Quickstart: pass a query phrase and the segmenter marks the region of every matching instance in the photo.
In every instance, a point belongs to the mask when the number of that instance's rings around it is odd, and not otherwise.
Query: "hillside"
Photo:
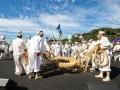
[[[98,29],[94,29],[89,32],[85,33],[82,34],[82,35],[85,40],[89,40],[92,39],[97,40],[97,35],[100,30],[105,31],[106,35],[109,39],[111,41],[116,38],[120,37],[120,28],[114,28],[116,29],[110,28],[100,28]],[[81,42],[81,40],[79,38],[80,34],[78,33],[76,38],[76,35],[73,35],[72,37],[72,41],[71,39],[72,43],[73,43],[77,41],[77,42]]]
[[[100,29],[95,29],[87,33],[83,33],[84,40],[85,38],[86,40],[93,39],[97,39],[97,36],[96,38],[98,31],[103,30],[101,31],[105,31],[107,38],[108,36],[110,40],[113,40],[115,38],[120,37],[120,28],[113,29],[111,28],[98,28]]]

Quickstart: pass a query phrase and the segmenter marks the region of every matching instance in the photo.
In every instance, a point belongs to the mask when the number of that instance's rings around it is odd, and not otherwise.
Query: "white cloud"
[[[52,35],[53,32],[57,37],[58,33],[56,30],[56,26],[60,23],[61,24],[61,28],[63,28],[63,33],[66,34],[66,32],[72,33],[81,31],[79,32],[89,31],[95,28],[104,27],[110,27],[114,28],[116,27],[120,27],[120,0],[91,0],[84,2],[88,4],[96,3],[97,1],[97,5],[89,6],[88,7],[83,5],[83,8],[81,3],[80,5],[82,6],[78,6],[75,4],[76,0],[69,1],[74,3],[68,6],[69,2],[66,0],[66,4],[64,3],[67,6],[58,8],[57,10],[59,11],[60,8],[63,8],[62,11],[58,12],[58,13],[50,14],[42,9],[42,6],[40,10],[38,9],[37,8],[34,3],[30,2],[30,0],[28,0],[26,4],[22,7],[21,8],[23,9],[23,13],[20,12],[16,7],[10,6],[11,10],[14,12],[19,14],[19,18],[0,18],[0,31],[2,30],[9,31],[13,32],[13,31],[17,32],[19,30],[26,32],[34,33],[40,30],[44,30],[47,35]],[[35,13],[36,15],[36,16],[28,15],[29,13],[28,13],[29,11]],[[70,7],[67,9],[63,9],[66,7]],[[0,16],[3,17],[5,16],[1,14]],[[58,1],[61,2],[61,0]],[[52,6],[52,4],[49,5]],[[51,8],[50,10],[52,10]],[[27,14],[28,16],[26,16]],[[49,9],[49,6],[48,7]],[[29,17],[30,16],[32,17]],[[74,30],[76,31],[73,31]]]
[[[119,10],[120,6],[120,1],[118,0],[116,0],[114,1],[111,0],[107,2],[109,4],[107,4],[109,8],[108,8],[111,13],[111,15],[110,15],[113,20],[113,22],[118,23],[120,24],[120,8]]]
[[[76,21],[76,18],[66,15],[58,14],[53,15],[47,14],[41,14],[40,16],[40,20],[41,20],[43,24],[49,25],[55,27],[60,23],[62,26],[63,27],[68,27],[66,28],[74,27],[75,28],[80,27],[80,23],[79,23],[77,19]]]
[[[15,19],[10,19],[4,18],[0,18],[0,26],[3,27],[20,27],[18,26],[22,27],[23,26],[25,27],[32,26],[30,27],[35,26],[37,25],[33,23],[29,20]]]
[[[102,3],[103,6],[101,7],[105,7],[103,8],[107,10],[104,10],[108,12],[104,12],[107,14],[111,17],[118,17],[116,18],[120,19],[120,14],[119,16],[120,12],[120,8],[119,10],[120,6],[120,0],[105,0],[103,4]],[[106,16],[105,18],[107,18]]]
[[[89,16],[89,18],[85,18],[83,16],[84,20],[83,18],[84,22],[84,26],[83,24],[81,25],[86,27],[86,30],[89,30],[87,29],[91,30],[97,27],[97,28],[101,27],[105,27],[118,28],[120,27],[120,8],[119,10],[120,6],[120,0],[100,0],[98,1],[99,0],[91,0],[95,2],[96,1],[97,1],[98,5],[97,3],[97,5],[92,7],[91,9],[91,7],[87,9],[85,8],[86,9],[84,13],[81,14],[86,17]]]
[[[54,36],[54,37],[58,38],[58,32],[55,30],[49,27],[49,28],[41,26],[41,25],[38,24],[40,23],[35,23],[37,19],[38,18],[34,18],[22,19],[18,18],[16,19],[12,18],[10,19],[4,18],[0,18],[0,32],[2,32],[7,35],[15,36],[15,34],[19,31],[23,31],[24,33],[28,33],[32,34],[32,35],[41,30],[43,30],[47,36],[53,34]],[[10,32],[12,33],[9,33]]]
[[[24,9],[22,10],[26,11],[30,11],[31,9],[31,8],[26,6],[22,8]]]

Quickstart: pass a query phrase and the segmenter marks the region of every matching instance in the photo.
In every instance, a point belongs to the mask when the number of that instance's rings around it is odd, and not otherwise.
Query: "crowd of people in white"
[[[12,45],[11,45],[13,52],[14,59],[15,65],[15,74],[19,76],[23,73],[23,68],[24,68],[26,73],[29,77],[29,79],[33,78],[37,79],[42,77],[39,73],[41,70],[41,68],[40,68],[44,61],[44,59],[42,55],[43,53],[50,52],[54,54],[56,56],[74,57],[77,58],[83,57],[85,53],[90,51],[96,44],[100,44],[100,47],[103,49],[105,49],[109,58],[109,64],[107,66],[100,68],[99,67],[100,73],[99,75],[95,75],[96,78],[98,78],[98,77],[103,79],[103,81],[110,81],[110,71],[111,71],[110,67],[111,61],[111,57],[114,56],[114,60],[116,61],[119,60],[120,62],[120,42],[118,42],[114,45],[111,43],[110,42],[106,36],[104,31],[99,31],[98,34],[98,39],[97,41],[90,39],[89,41],[85,41],[85,40],[80,43],[78,42],[73,43],[75,44],[69,44],[67,41],[64,45],[59,41],[53,41],[53,42],[48,44],[45,38],[44,39],[44,35],[43,31],[40,31],[37,33],[32,37],[31,37],[25,42],[26,41],[22,39],[22,32],[20,32],[17,34],[17,38],[12,41]],[[27,64],[23,64],[21,58],[22,60],[21,53],[22,55],[25,49],[27,49],[28,55],[28,60]],[[92,62],[92,66],[91,70],[95,70],[95,68],[97,68],[94,62]],[[105,72],[106,72],[106,76],[104,79],[103,74]]]

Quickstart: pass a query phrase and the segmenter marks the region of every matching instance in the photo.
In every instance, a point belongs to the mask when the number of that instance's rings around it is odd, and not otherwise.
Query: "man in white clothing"
[[[75,46],[73,48],[72,57],[75,57],[76,59],[80,58],[80,47],[78,42],[75,42]]]
[[[39,31],[35,36],[31,38],[28,51],[28,54],[29,58],[28,56],[29,60],[29,70],[30,76],[29,74],[29,79],[33,78],[32,74],[34,71],[35,75],[35,79],[37,79],[43,77],[39,75],[40,68],[43,63],[43,58],[42,54],[45,53],[45,52],[50,50],[48,45],[46,41],[43,37],[43,31]]]
[[[97,41],[92,41],[94,40],[90,41],[89,45],[88,52],[94,48],[97,44]],[[90,68],[90,72],[96,71],[95,70],[97,67],[94,62],[95,61],[91,60],[92,66],[92,68]]]
[[[120,42],[117,42],[113,49],[114,54],[114,58],[116,62],[118,58],[119,62],[120,60]]]
[[[25,48],[25,43],[23,39],[22,38],[22,32],[20,32],[17,34],[17,38],[12,41],[13,53],[15,65],[15,74],[19,76],[22,74],[22,68],[23,70],[22,63],[22,57],[21,57],[26,47]]]
[[[11,44],[9,47],[10,59],[13,59],[13,48]]]
[[[63,50],[64,54],[63,52],[64,56],[68,57],[72,56],[70,54],[70,46],[67,41],[66,44],[64,46]]]
[[[27,40],[26,45],[27,49],[28,49],[30,42],[31,38],[31,34]]]
[[[55,49],[56,45],[55,44],[55,40],[51,45],[50,47],[51,51],[51,54],[52,52],[55,56]],[[50,56],[53,57],[53,55]]]
[[[109,49],[111,45],[111,44],[107,37],[105,37],[105,32],[103,31],[99,31],[98,36],[97,36],[99,40],[98,44],[99,44],[101,49],[102,49],[103,51],[104,49],[107,54],[107,58],[108,56],[107,61],[108,59],[108,64],[104,66],[100,67],[99,66],[100,74],[99,75],[95,75],[96,78],[102,78],[103,80],[104,81],[110,81],[110,71],[111,71],[110,67],[111,61],[111,57]],[[106,77],[103,79],[103,74],[106,73]],[[103,54],[101,54],[101,60],[103,58]]]
[[[54,51],[54,55],[57,56],[61,56],[62,49],[62,45],[61,47],[60,42],[56,42]]]

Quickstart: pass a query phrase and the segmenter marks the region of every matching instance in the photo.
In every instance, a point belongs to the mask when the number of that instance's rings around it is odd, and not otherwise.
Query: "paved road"
[[[120,88],[120,62],[116,61],[118,62],[112,62],[112,67],[111,65],[112,70],[111,81],[106,83],[101,81],[101,79],[97,79],[93,77],[95,76],[93,75],[98,74],[98,71],[94,72],[90,73],[92,72],[76,73],[67,73],[69,74],[64,73],[61,71],[49,71],[45,73],[44,74],[44,78],[36,80],[33,79],[31,80],[30,81],[26,75],[24,75],[20,77],[15,76],[14,73],[14,64],[13,60],[0,60],[0,78],[7,78],[11,79],[17,83],[19,88],[19,90],[89,90],[88,87],[88,83],[95,83],[93,84],[99,83],[109,85],[114,85],[112,84],[119,86]]]

